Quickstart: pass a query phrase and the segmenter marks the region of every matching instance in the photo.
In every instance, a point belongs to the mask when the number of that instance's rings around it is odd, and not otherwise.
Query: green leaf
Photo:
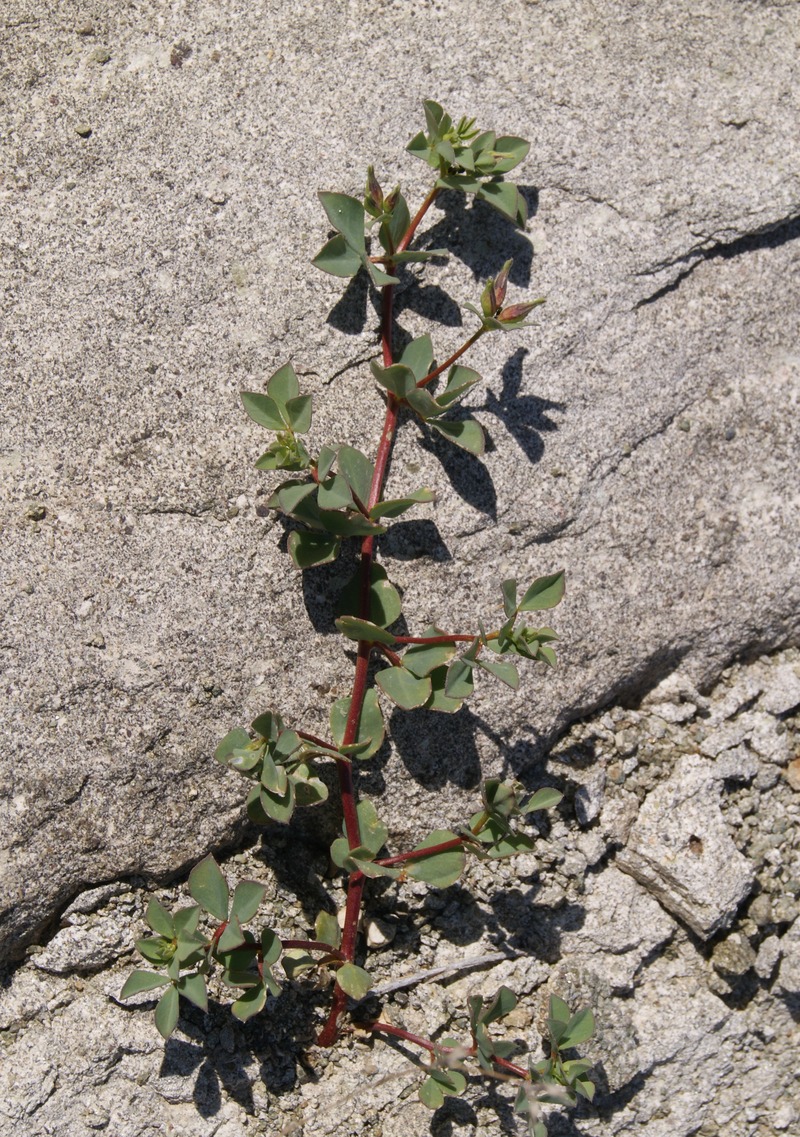
[[[360,760],[365,760],[373,756],[379,750],[384,738],[385,728],[377,694],[374,689],[370,687],[365,696],[355,742],[359,744],[368,743],[368,747],[357,755]],[[344,734],[351,701],[348,696],[336,701],[331,708],[330,717],[331,734],[337,746],[341,747],[344,743]]]
[[[319,508],[325,510],[330,510],[354,507],[353,497],[349,486],[345,478],[339,474],[328,475],[319,487],[317,497]]]
[[[341,543],[338,537],[317,533],[311,533],[303,531],[290,532],[287,544],[288,550],[296,567],[302,570],[334,561],[338,555]]]
[[[430,421],[430,426],[440,434],[452,442],[476,456],[480,457],[485,451],[485,439],[483,431],[479,424],[473,419],[468,419],[457,421],[435,419]]]
[[[556,789],[549,787],[545,787],[535,792],[521,808],[521,811],[524,815],[534,811],[549,809],[559,804],[563,797],[562,793]]]
[[[196,904],[188,907],[184,907],[174,914],[173,921],[175,934],[179,937],[184,937],[192,935],[196,930],[198,924],[201,909]]]
[[[423,1104],[432,1109],[439,1108],[443,1103],[445,1096],[459,1096],[466,1087],[466,1077],[461,1071],[453,1069],[447,1070],[436,1069],[431,1071],[429,1076],[419,1089],[419,1097]]]
[[[293,814],[295,806],[295,787],[290,779],[284,792],[274,792],[262,788],[260,794],[260,803],[263,810],[271,819],[283,824],[288,823]]]
[[[552,667],[556,666],[557,660],[554,650],[547,645],[540,645],[538,652],[538,657]]]
[[[336,628],[348,638],[357,641],[365,641],[381,643],[387,645],[395,644],[395,637],[374,623],[351,616],[343,616],[335,620]]]
[[[184,975],[178,981],[176,985],[178,993],[186,998],[203,1011],[208,1011],[208,1000],[204,977],[200,974]]]
[[[265,752],[263,742],[250,743],[245,749],[233,752],[230,756],[227,763],[231,768],[245,775],[257,769],[265,760]]]
[[[236,884],[231,907],[231,914],[237,917],[240,922],[244,923],[252,919],[261,904],[266,893],[266,886],[255,881],[245,880]]]
[[[370,365],[374,377],[380,385],[400,398],[405,397],[408,392],[415,388],[416,382],[414,373],[410,367],[399,363],[386,367],[380,366],[377,361],[373,360]]]
[[[446,692],[446,685],[448,670],[445,665],[434,669],[430,674],[432,693],[430,700],[426,705],[426,709],[437,712],[448,713],[455,713],[462,707],[463,699],[448,696]]]
[[[363,504],[367,504],[370,492],[373,473],[373,465],[367,457],[359,449],[344,445],[338,449],[338,467],[353,492]]]
[[[446,695],[454,699],[463,700],[472,694],[474,687],[471,664],[462,658],[454,660],[449,666],[445,687]]]
[[[433,398],[427,389],[414,387],[407,393],[406,400],[409,406],[425,421],[436,418],[444,413],[446,408],[439,405]]]
[[[385,568],[373,562],[371,567],[370,580],[370,622],[384,628],[397,620],[401,613],[402,603],[398,590],[388,581]],[[361,600],[361,570],[357,569],[340,594],[336,612],[337,616],[358,616]]]
[[[226,920],[228,914],[229,892],[225,879],[213,857],[209,855],[194,867],[189,876],[189,891],[192,897],[210,914],[220,921]]]
[[[255,824],[262,825],[268,825],[270,821],[269,817],[265,812],[261,804],[261,795],[262,789],[260,785],[255,785],[248,794],[246,800],[246,808],[248,816]]]
[[[502,582],[502,588],[504,612],[507,618],[511,619],[516,616],[518,610],[517,605],[517,583],[515,579],[510,579]]]
[[[455,645],[450,643],[426,645],[422,644],[409,646],[403,656],[403,665],[410,672],[420,678],[430,675],[432,671],[447,663],[455,653]],[[433,637],[443,635],[442,631],[434,626],[428,626],[421,635],[425,637]]]
[[[348,872],[358,871],[361,862],[368,861],[375,855],[365,844],[351,849],[348,839],[344,836],[334,840],[330,847],[331,860],[338,867]]]
[[[502,986],[491,1001],[481,1013],[480,1020],[486,1025],[498,1020],[508,1014],[516,1007],[518,1000],[514,992],[506,986]]]
[[[165,976],[152,972],[137,969],[133,971],[126,981],[120,993],[120,999],[126,999],[133,995],[165,986],[169,981]]]
[[[290,481],[281,486],[276,492],[279,508],[287,514],[292,515],[303,500],[311,495],[316,490],[316,484],[312,481]]]
[[[346,963],[336,972],[336,980],[343,991],[352,998],[358,1000],[363,999],[368,993],[372,986],[372,979],[369,973],[365,970],[352,963]]]
[[[426,377],[431,370],[434,356],[433,347],[430,335],[426,334],[411,341],[402,352],[399,362],[411,371],[416,382],[420,381]]]
[[[310,430],[312,415],[312,397],[301,395],[288,400],[285,407],[286,415],[288,420],[287,425],[293,431],[299,433],[306,433]]]
[[[426,857],[406,862],[407,876],[426,882],[437,888],[446,888],[458,880],[462,873],[466,862],[466,855],[462,846],[450,850],[434,853]],[[431,834],[415,848],[414,852],[457,839],[453,831],[439,830]]]
[[[522,228],[527,220],[527,206],[524,199],[514,184],[500,180],[484,182],[477,194],[478,198],[484,200],[514,224]]]
[[[146,914],[146,918],[147,922],[153,931],[162,936],[168,939],[172,939],[175,934],[175,930],[173,918],[169,912],[153,897],[149,902]]]
[[[282,943],[279,937],[272,929],[265,927],[261,933],[260,940],[262,952],[262,962],[264,967],[270,966],[276,962],[280,956],[282,951]]]
[[[502,136],[496,140],[492,149],[501,156],[494,164],[494,172],[501,174],[505,174],[521,163],[527,155],[530,149],[530,143],[523,139],[512,136]]]
[[[388,829],[379,819],[375,808],[372,802],[365,798],[357,805],[357,814],[361,839],[364,845],[372,854],[376,855],[385,843],[388,837]]]
[[[444,1093],[436,1080],[431,1076],[424,1081],[419,1088],[418,1094],[421,1101],[425,1106],[431,1110],[436,1110],[441,1107],[444,1102]]]
[[[168,939],[162,936],[141,938],[136,940],[136,948],[148,962],[158,965],[163,965],[171,960],[175,953],[175,944],[172,939]]]
[[[285,430],[285,424],[281,416],[278,406],[270,396],[257,393],[242,391],[241,397],[244,408],[249,417],[258,424],[272,430],[281,431]]]
[[[594,1014],[590,1008],[586,1008],[571,1017],[558,1043],[558,1050],[571,1049],[586,1041],[593,1035],[595,1028]]]
[[[365,250],[365,211],[360,201],[347,195],[338,193],[320,192],[318,196],[332,225],[342,236],[349,247],[361,256]]]
[[[515,665],[509,661],[500,661],[496,662],[479,657],[476,661],[477,666],[483,670],[491,674],[510,687],[515,690],[519,688],[519,674]]]
[[[384,239],[388,236],[388,244],[394,250],[403,238],[410,224],[410,214],[407,202],[404,196],[398,193],[388,221],[385,226],[381,225],[381,239],[384,249],[388,247]]]
[[[296,774],[291,777],[294,788],[296,805],[300,807],[312,807],[326,801],[329,795],[328,787],[320,779],[305,777],[301,779]]]
[[[374,285],[378,288],[399,283],[400,279],[387,273],[376,264],[374,263],[364,254],[362,261]]]
[[[432,248],[434,249],[416,250],[408,250],[398,253],[391,254],[393,263],[397,263],[424,262],[434,258],[447,257],[449,254],[447,249]]]
[[[179,1014],[179,997],[175,986],[169,986],[158,1002],[155,1012],[155,1023],[158,1030],[164,1039],[168,1039],[177,1025]]]
[[[500,859],[528,852],[535,847],[535,841],[528,835],[510,828],[498,818],[492,818],[485,826],[479,835],[479,840],[487,844],[486,852],[491,859]]]
[[[478,178],[468,174],[442,175],[436,183],[437,187],[458,190],[467,193],[478,193],[482,187],[483,183]]]
[[[277,766],[269,753],[264,753],[260,779],[261,783],[268,792],[281,794],[285,793],[287,784],[288,776],[284,766]]]
[[[556,606],[563,597],[565,589],[564,572],[562,571],[555,574],[538,578],[526,591],[519,605],[519,611],[530,611],[547,609]]]
[[[276,742],[283,727],[281,717],[277,714],[270,711],[266,711],[257,716],[250,724],[251,730],[261,738],[272,743]]]
[[[217,761],[226,766],[228,758],[235,750],[246,748],[250,743],[250,738],[246,731],[241,728],[237,728],[229,731],[216,748],[214,756]]]
[[[551,1023],[559,1027],[566,1027],[572,1017],[570,1009],[566,1002],[557,995],[551,995],[549,1002],[549,1018],[548,1027],[551,1028]]]
[[[224,952],[232,951],[244,944],[246,940],[245,934],[238,919],[235,915],[232,914],[218,941],[217,947],[219,951]]]
[[[286,407],[287,403],[298,396],[300,392],[299,381],[291,363],[287,363],[278,369],[270,378],[267,384],[268,393],[282,409]]]
[[[311,263],[320,270],[335,276],[345,278],[354,276],[362,266],[362,259],[357,252],[350,248],[342,235],[337,233],[334,237],[330,239],[313,259]]]
[[[394,666],[381,670],[376,674],[375,681],[384,693],[394,702],[403,709],[410,710],[420,707],[427,702],[432,692],[431,680],[427,677],[419,678],[403,667]]]
[[[459,365],[454,365],[449,372],[446,385],[442,391],[437,394],[436,401],[439,405],[446,408],[458,401],[467,391],[480,382],[482,378],[479,373],[469,368]]]
[[[336,916],[324,910],[319,913],[315,922],[315,937],[319,942],[329,944],[334,948],[338,948],[341,942],[341,933]]]
[[[405,512],[415,504],[428,503],[435,500],[435,494],[429,488],[422,488],[405,497],[382,501],[375,505],[370,511],[369,515],[371,520],[376,520],[382,517],[396,517]]]
[[[232,1005],[231,1009],[233,1014],[239,1021],[244,1022],[260,1012],[265,1007],[267,994],[266,987],[260,983],[245,991]]]
[[[332,447],[324,446],[320,449],[317,461],[317,475],[320,481],[324,481],[327,477],[336,459],[337,452]]]
[[[281,964],[289,980],[293,980],[298,976],[308,971],[315,969],[317,965],[315,959],[309,954],[301,949],[292,949],[284,953]]]

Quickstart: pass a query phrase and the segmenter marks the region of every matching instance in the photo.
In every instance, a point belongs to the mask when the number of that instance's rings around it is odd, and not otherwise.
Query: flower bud
[[[481,306],[484,316],[489,317],[494,317],[498,307],[494,283],[493,279],[489,279],[480,297]]]
[[[384,197],[382,189],[374,173],[374,168],[370,165],[367,172],[367,179],[364,200],[364,205],[365,209],[371,216],[376,217],[380,216],[384,210]]]
[[[494,289],[496,300],[496,306],[495,311],[502,306],[506,295],[508,280],[510,270],[513,264],[513,260],[509,259],[503,266],[494,283]]]
[[[509,306],[498,313],[496,318],[502,323],[510,323],[516,321],[523,320],[541,301],[522,303]]]

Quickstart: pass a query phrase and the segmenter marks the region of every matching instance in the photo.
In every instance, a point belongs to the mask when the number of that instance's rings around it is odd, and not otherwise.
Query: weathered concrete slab
[[[374,314],[348,338],[324,322],[340,288],[307,266],[326,232],[315,189],[359,190],[367,161],[418,199],[427,187],[423,167],[399,153],[427,97],[534,140],[523,174],[535,212],[527,236],[513,235],[493,216],[455,201],[432,218],[435,242],[456,241],[456,256],[423,276],[428,302],[452,322],[435,337],[442,354],[461,340],[454,309],[437,290],[463,302],[507,255],[517,257],[512,288],[548,296],[536,333],[514,343],[484,342],[474,358],[488,385],[473,401],[495,444],[485,468],[460,465],[452,502],[450,457],[401,449],[394,472],[399,487],[408,461],[443,497],[431,520],[385,550],[389,573],[405,590],[408,619],[465,622],[497,605],[495,578],[567,568],[570,594],[556,621],[565,641],[561,671],[528,678],[520,698],[486,687],[473,709],[489,726],[476,740],[419,716],[397,736],[402,761],[372,778],[402,828],[460,816],[479,774],[509,762],[524,777],[542,744],[578,714],[681,666],[698,684],[707,683],[736,652],[776,646],[797,636],[798,420],[798,5],[642,3],[633,10],[579,3],[503,3],[501,12],[458,0],[439,9],[422,4],[162,4],[154,1],[92,13],[79,4],[13,0],[0,17],[5,142],[1,156],[3,569],[2,952],[18,952],[80,887],[138,872],[166,874],[239,832],[240,790],[210,759],[218,736],[270,704],[313,729],[345,687],[348,668],[336,639],[308,626],[304,598],[325,627],[325,579],[302,582],[286,569],[277,527],[258,504],[270,481],[250,468],[263,440],[236,400],[290,357],[320,400],[314,439],[374,443],[379,419],[361,419],[374,395],[364,360],[374,349]],[[403,308],[402,327],[423,330],[414,307]],[[448,790],[428,801],[418,782]]]

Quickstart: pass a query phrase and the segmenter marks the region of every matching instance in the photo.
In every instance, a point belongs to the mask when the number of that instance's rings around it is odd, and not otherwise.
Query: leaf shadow
[[[443,214],[424,235],[424,245],[431,247],[445,247],[471,270],[476,279],[496,275],[508,258],[514,261],[509,278],[511,283],[521,287],[529,287],[534,253],[530,240],[519,230],[514,228],[491,207],[481,200],[473,199],[468,203],[466,196],[458,191],[445,191],[438,196],[433,208]],[[535,187],[519,186],[520,191],[528,202],[529,216],[534,216],[538,210],[539,194]]]
[[[479,458],[449,442],[433,431],[423,422],[418,422],[422,435],[419,446],[436,457],[446,474],[454,491],[470,506],[493,520],[497,519],[497,495],[491,475]],[[471,415],[466,409],[448,415],[449,421],[462,421]],[[493,449],[491,438],[487,435],[487,451]]]
[[[491,389],[487,389],[485,403],[474,409],[485,411],[499,418],[532,465],[538,463],[544,454],[545,444],[542,435],[558,431],[559,425],[549,412],[563,412],[566,408],[565,404],[522,392],[525,357],[529,354],[529,349],[520,346],[509,358],[502,369],[500,396],[495,395]]]

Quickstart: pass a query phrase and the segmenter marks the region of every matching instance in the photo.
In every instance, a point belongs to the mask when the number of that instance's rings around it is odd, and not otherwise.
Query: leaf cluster
[[[479,132],[475,126],[475,120],[463,118],[456,124],[437,102],[429,100],[424,103],[427,131],[418,133],[408,145],[407,150],[439,172],[437,187],[463,191],[485,201],[514,224],[523,227],[527,219],[527,205],[517,186],[505,179],[505,174],[514,169],[529,153],[530,143],[514,136],[498,136],[492,131]]]
[[[280,715],[266,711],[252,722],[251,729],[256,735],[254,740],[241,727],[230,731],[216,748],[215,757],[217,761],[255,782],[248,795],[246,804],[249,817],[258,824],[266,824],[271,820],[288,824],[296,807],[321,804],[328,798],[328,789],[324,782],[314,775],[312,763],[317,756],[342,757],[341,753],[333,748],[329,750],[306,742],[295,732],[286,728]]]

